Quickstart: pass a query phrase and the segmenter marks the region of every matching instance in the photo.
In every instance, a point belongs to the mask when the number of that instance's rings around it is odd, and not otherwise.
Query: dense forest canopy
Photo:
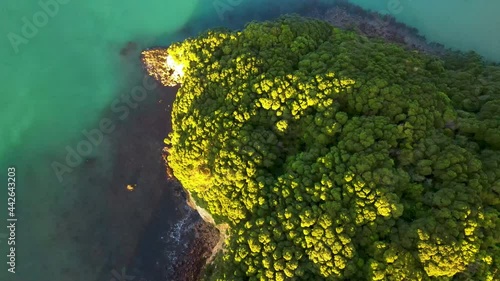
[[[171,84],[180,84],[172,115],[173,131],[166,141],[170,148],[169,163],[180,182],[216,220],[230,225],[230,237],[225,248],[207,274],[209,280],[499,280],[500,249],[500,67],[485,64],[476,54],[452,54],[443,58],[436,58],[389,43],[335,28],[324,22],[287,15],[273,22],[249,23],[243,31],[214,30],[172,45],[167,49]]]

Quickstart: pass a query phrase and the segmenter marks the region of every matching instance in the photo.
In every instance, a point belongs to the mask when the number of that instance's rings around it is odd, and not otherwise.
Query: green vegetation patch
[[[219,222],[229,223],[231,229],[225,253],[218,256],[218,266],[207,279],[215,280],[498,280],[500,228],[499,212],[500,174],[500,68],[483,63],[475,54],[455,55],[441,59],[406,50],[400,46],[362,37],[354,33],[337,29],[321,21],[289,16],[271,22],[249,23],[242,32],[214,30],[173,45],[168,50],[170,60],[183,67],[177,82],[181,84],[173,109],[173,132],[166,141],[171,147],[168,160],[177,178]]]

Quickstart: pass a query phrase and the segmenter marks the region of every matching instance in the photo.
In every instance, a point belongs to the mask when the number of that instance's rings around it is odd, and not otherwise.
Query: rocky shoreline
[[[164,145],[163,140],[171,130],[170,113],[176,92],[176,88],[167,88],[158,83],[156,88],[149,93],[148,99],[132,112],[123,127],[118,129],[113,139],[117,151],[113,180],[117,188],[110,189],[107,196],[111,212],[109,216],[110,225],[109,230],[111,242],[117,246],[107,266],[103,268],[100,280],[108,280],[123,268],[127,276],[133,276],[135,280],[147,281],[166,280],[198,280],[198,275],[204,265],[203,255],[211,255],[211,244],[202,241],[211,241],[206,237],[216,229],[204,222],[196,211],[188,206],[187,201],[188,196],[176,179],[169,178],[164,160]],[[130,184],[136,185],[133,191],[124,188]],[[138,234],[138,242],[131,243]],[[133,234],[130,229],[135,229]]]
[[[428,42],[424,36],[420,35],[417,29],[406,25],[398,21],[391,15],[383,15],[376,12],[367,11],[358,6],[351,4],[346,1],[337,1],[336,5],[319,5],[306,14],[306,16],[320,19],[325,21],[336,27],[346,30],[351,30],[371,38],[380,38],[388,42],[399,44],[410,50],[416,50],[431,55],[442,56],[450,52],[441,44],[432,42]]]

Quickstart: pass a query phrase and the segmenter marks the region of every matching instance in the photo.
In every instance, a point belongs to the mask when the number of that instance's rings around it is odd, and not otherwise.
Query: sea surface
[[[0,4],[0,209],[0,281],[46,281],[91,281],[96,275],[92,257],[79,255],[82,244],[91,245],[94,237],[74,239],[65,234],[64,229],[92,229],[105,236],[107,225],[85,225],[85,214],[81,217],[63,216],[69,211],[83,204],[95,211],[88,214],[93,216],[106,215],[106,203],[98,197],[109,185],[113,169],[114,145],[105,138],[93,134],[93,143],[87,136],[104,127],[113,134],[110,124],[102,124],[104,114],[115,113],[122,122],[127,122],[128,112],[135,109],[122,97],[123,93],[130,93],[137,86],[146,88],[139,62],[138,52],[147,47],[164,46],[205,29],[218,26],[241,27],[246,20],[264,19],[285,11],[300,11],[308,1],[190,0],[149,0],[143,1],[121,0],[32,0],[28,1],[2,0]],[[393,15],[399,20],[418,29],[426,38],[449,47],[466,51],[473,50],[493,61],[500,61],[500,16],[500,2],[495,0],[400,0],[351,0],[367,9]],[[7,167],[16,167],[16,274],[7,272],[8,237],[7,220]],[[109,279],[119,281],[118,277],[111,274]],[[92,163],[92,169],[85,168],[88,163]],[[331,4],[335,1],[319,1]],[[90,199],[82,203],[82,198]]]

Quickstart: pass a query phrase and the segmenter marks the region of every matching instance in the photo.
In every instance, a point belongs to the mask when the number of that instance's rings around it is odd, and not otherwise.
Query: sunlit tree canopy
[[[180,84],[172,113],[173,131],[166,141],[171,148],[168,160],[179,181],[217,221],[228,223],[231,229],[225,252],[218,258],[218,266],[207,278],[213,280],[499,280],[500,244],[500,68],[486,64],[475,54],[452,54],[448,57],[438,58],[407,50],[400,46],[337,29],[321,21],[288,16],[272,22],[250,23],[242,31],[214,30],[172,45],[167,50],[170,62],[183,67],[175,82]]]

